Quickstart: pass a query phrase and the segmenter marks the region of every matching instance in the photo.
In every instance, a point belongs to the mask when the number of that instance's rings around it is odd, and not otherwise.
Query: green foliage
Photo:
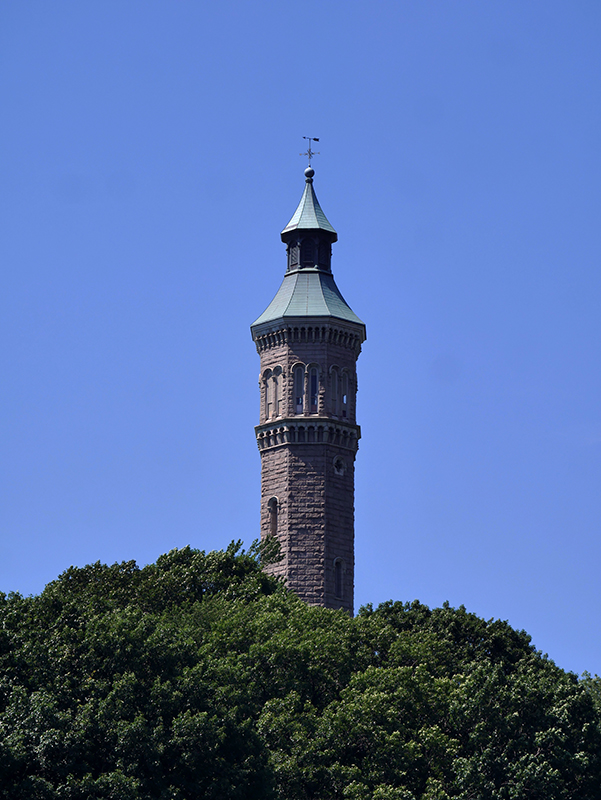
[[[601,719],[601,677],[597,675],[591,676],[591,674],[585,671],[581,677],[581,682],[585,689],[592,699],[596,708],[600,715],[600,721]]]
[[[357,617],[305,605],[260,568],[279,557],[273,543],[244,552],[236,542],[224,552],[204,553],[187,548],[173,551],[140,570],[133,562],[68,569],[38,597],[0,596],[0,799],[42,799],[190,800],[194,798],[300,800],[382,800],[514,799],[587,800],[598,797],[601,783],[599,679],[586,676],[581,683],[535,651],[528,636],[499,621],[486,622],[460,608],[429,609],[421,604],[388,603],[362,609]]]

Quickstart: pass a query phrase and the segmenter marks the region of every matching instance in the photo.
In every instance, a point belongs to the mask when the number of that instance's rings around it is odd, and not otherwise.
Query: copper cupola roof
[[[269,329],[280,324],[290,324],[297,320],[333,318],[360,327],[363,341],[365,337],[365,326],[345,301],[336,284],[330,268],[331,244],[337,240],[337,233],[327,219],[317,199],[313,186],[314,170],[310,167],[305,170],[306,183],[302,198],[292,218],[281,234],[281,238],[288,246],[288,268],[278,292],[265,311],[250,327],[254,337],[259,330]]]
[[[319,203],[313,187],[314,169],[309,166],[305,171],[306,182],[304,192],[297,208],[290,221],[282,231],[281,236],[283,241],[288,241],[288,234],[301,230],[323,231],[328,233],[330,242],[337,242],[337,233],[326,217]]]

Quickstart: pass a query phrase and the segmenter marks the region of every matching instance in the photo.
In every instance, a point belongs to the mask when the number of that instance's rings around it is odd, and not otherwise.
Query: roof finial
[[[302,138],[309,141],[307,152],[299,154],[308,157],[308,167],[311,168],[311,159],[316,155],[321,153],[315,152],[311,149],[311,141],[319,142],[319,138],[302,136]]]

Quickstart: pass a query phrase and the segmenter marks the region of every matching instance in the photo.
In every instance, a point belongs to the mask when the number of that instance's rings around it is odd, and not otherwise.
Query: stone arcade
[[[260,358],[260,423],[255,429],[262,462],[261,536],[276,535],[282,546],[283,560],[268,571],[285,578],[287,585],[308,603],[354,612],[354,464],[360,433],[355,414],[357,385],[356,362],[366,335],[365,326],[345,302],[336,285],[331,270],[331,244],[337,241],[337,234],[320,207],[313,186],[314,169],[305,169],[306,186],[299,206],[280,236],[287,247],[287,270],[277,294],[263,314],[250,327]]]

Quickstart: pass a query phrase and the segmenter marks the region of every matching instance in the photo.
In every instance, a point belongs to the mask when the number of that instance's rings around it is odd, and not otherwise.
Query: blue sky
[[[335,278],[348,303],[367,324],[368,338],[360,358],[358,418],[363,430],[356,481],[356,605],[392,599],[454,604],[527,630],[537,646],[567,670],[601,672],[600,606],[601,602],[600,151],[600,6],[598,2],[339,1],[255,2],[5,0],[0,11],[0,215],[3,290],[0,295],[0,590],[35,594],[69,565],[134,559],[144,565],[172,547],[220,548],[241,537],[248,545],[258,533],[260,461],[252,430],[258,419],[258,360],[248,327],[273,298],[286,265],[279,235],[303,193],[303,135],[318,136],[315,187],[324,211],[340,235],[332,256]]]

